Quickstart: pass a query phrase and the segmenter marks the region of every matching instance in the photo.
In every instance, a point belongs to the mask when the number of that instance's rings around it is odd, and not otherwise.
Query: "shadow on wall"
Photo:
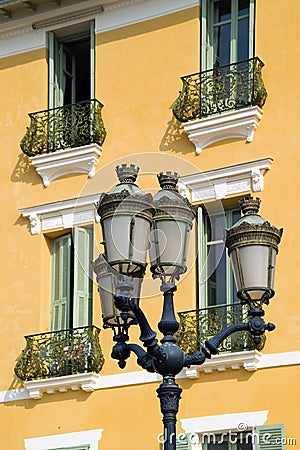
[[[31,164],[28,157],[24,154],[22,153],[20,154],[19,154],[17,163],[12,173],[11,177],[11,181],[14,182],[20,182],[27,183],[32,185],[36,185],[41,183],[42,182],[40,177],[36,172],[34,168]]]
[[[196,150],[188,139],[187,135],[184,130],[182,125],[173,115],[171,119],[168,123],[167,128],[163,137],[160,144],[159,149],[162,151],[171,151],[183,154],[192,153]]]

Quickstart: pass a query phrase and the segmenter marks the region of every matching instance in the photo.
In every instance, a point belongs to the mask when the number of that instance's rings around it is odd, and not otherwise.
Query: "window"
[[[206,450],[266,450],[267,448],[275,450],[285,450],[287,442],[288,444],[290,440],[285,438],[285,428],[283,424],[272,425],[252,426],[248,428],[247,432],[242,433],[237,430],[236,425],[221,433],[213,426],[210,431],[190,432],[177,435],[176,441],[178,450]],[[185,419],[185,421],[193,420],[195,419]],[[210,416],[217,418],[222,416]],[[295,443],[295,440],[291,441]]]
[[[71,433],[61,434],[49,436],[38,437],[24,440],[25,450],[93,450],[98,450],[98,443],[102,436],[103,429],[96,429],[94,430],[90,430]]]
[[[203,254],[199,255],[200,295],[200,307],[207,307],[224,305],[239,302],[237,298],[234,280],[229,258],[226,251],[223,239],[224,229],[229,228],[240,218],[240,210],[236,208],[228,208],[222,211],[207,213],[203,212],[202,208],[198,208],[199,228],[199,248]]]
[[[204,437],[203,450],[252,450],[252,432],[245,434],[239,433],[235,433],[228,435],[227,433],[216,435],[211,433]]]
[[[94,21],[90,22],[84,22],[75,26],[63,28],[49,33],[49,109],[72,104],[94,98]]]
[[[216,68],[236,62],[246,60],[254,56],[254,0],[205,0],[202,4],[202,41],[203,45],[202,62],[202,70]]]
[[[91,262],[93,258],[92,250],[93,240],[93,234],[92,229],[88,228],[75,227],[72,233],[68,233],[64,235],[52,240],[51,245],[52,263],[51,296],[51,329],[53,331],[90,325],[92,322],[92,271]]]

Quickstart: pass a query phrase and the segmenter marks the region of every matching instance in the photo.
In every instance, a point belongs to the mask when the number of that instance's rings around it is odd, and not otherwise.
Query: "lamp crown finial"
[[[173,172],[167,171],[166,173],[160,172],[157,176],[160,186],[163,189],[177,190],[177,184],[179,176],[177,172]]]
[[[135,183],[139,171],[139,167],[138,167],[133,164],[128,165],[126,163],[116,167],[116,172],[120,183],[125,184]]]
[[[261,201],[259,198],[254,198],[250,196],[242,198],[239,202],[239,206],[244,216],[245,215],[257,214],[259,210]]]

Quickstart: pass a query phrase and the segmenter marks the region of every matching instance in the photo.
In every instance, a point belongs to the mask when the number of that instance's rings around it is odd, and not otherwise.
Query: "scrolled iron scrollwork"
[[[250,106],[263,106],[267,96],[267,92],[264,85],[261,72],[264,64],[258,57],[247,60],[182,77],[183,87],[178,98],[175,103],[173,109],[173,113],[179,122],[186,122],[207,117],[207,116],[245,107]]]
[[[28,156],[32,157],[37,155],[54,152],[60,150],[96,143],[101,146],[105,140],[106,134],[101,112],[103,106],[97,99],[91,100],[29,114],[30,120],[30,125],[20,143],[21,150]]]
[[[219,332],[226,326],[238,323],[246,322],[249,320],[248,313],[240,304],[225,305],[205,308],[203,309],[179,313],[180,325],[178,332],[176,333],[177,343],[182,350],[186,353],[192,354],[198,351],[205,345],[205,341],[210,339]],[[258,346],[254,343],[252,336],[246,331],[238,331],[233,335],[224,340],[219,347],[219,353],[230,352],[234,352],[258,349],[261,350],[264,346],[266,338],[263,335],[261,342]]]
[[[94,372],[99,373],[104,363],[104,359],[99,340],[99,336],[100,330],[94,326],[87,327],[83,327],[33,335],[25,337],[26,341],[26,346],[19,358],[15,367],[15,373],[19,379],[26,381],[52,377],[58,377],[77,373]]]

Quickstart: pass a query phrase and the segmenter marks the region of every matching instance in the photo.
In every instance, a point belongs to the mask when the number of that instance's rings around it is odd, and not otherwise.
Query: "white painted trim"
[[[96,375],[95,379],[94,390],[115,388],[119,388],[125,386],[144,384],[159,382],[162,379],[160,375],[154,373],[154,374],[143,371],[139,371],[108,375]],[[263,369],[280,367],[300,365],[300,351],[295,351],[293,352],[289,352],[261,355],[256,367],[258,369]],[[25,400],[30,398],[28,390],[25,387],[13,390],[8,390],[0,392],[0,403],[2,403]],[[181,379],[194,378],[193,373],[186,374],[183,370],[177,378]],[[218,356],[214,356],[211,361],[206,361],[203,366],[208,368],[212,361]],[[232,360],[231,354],[227,354],[228,361]],[[247,370],[254,370],[249,367],[243,367]],[[247,352],[244,352],[247,359]],[[194,370],[193,366],[190,370]],[[214,368],[218,370],[217,366]],[[209,370],[208,374],[212,372]]]
[[[264,190],[263,178],[267,170],[269,170],[273,160],[270,158],[263,159],[218,169],[184,176],[180,178],[180,191],[193,202],[218,199],[224,198],[229,195],[240,193],[258,192]],[[20,209],[22,217],[30,219],[31,234],[38,234],[42,231],[47,231],[59,228],[70,228],[74,225],[96,221],[99,222],[99,217],[96,212],[95,205],[99,200],[100,193],[88,196]]]
[[[180,178],[180,184],[181,192],[185,191],[185,195],[193,202],[222,199],[230,195],[243,193],[258,192],[264,190],[264,175],[271,167],[273,160],[270,158],[263,159],[249,162],[204,172],[199,172],[195,174],[184,176]]]
[[[110,5],[108,8],[104,7],[104,13],[96,17],[95,30],[96,34],[135,24],[141,22],[157,18],[183,10],[191,8],[195,6],[199,6],[199,0],[163,0],[165,1],[158,0],[138,1],[125,1]],[[121,15],[119,11],[121,6],[123,10]],[[129,8],[124,8],[125,4]]]
[[[30,228],[31,234],[38,234],[42,231],[48,231],[60,228],[66,229],[71,228],[75,225],[92,222],[99,222],[100,219],[97,213],[95,205],[98,203],[101,193],[91,195],[40,205],[27,208],[21,208],[20,210],[22,217],[30,219]]]
[[[189,139],[196,146],[196,154],[199,155],[205,147],[220,141],[228,139],[245,139],[248,143],[253,140],[254,134],[259,122],[262,118],[263,112],[258,106],[248,107],[249,108],[238,109],[234,111],[225,112],[219,115],[184,123],[183,125],[184,129],[187,134]]]
[[[199,378],[201,371],[205,374],[211,373],[215,371],[223,372],[229,369],[236,370],[243,368],[248,371],[256,371],[258,367],[260,361],[263,355],[257,350],[251,351],[246,351],[222,354],[216,355],[211,360],[206,360],[204,364],[199,366],[192,366],[183,370],[179,377],[183,376],[185,378]]]
[[[228,414],[209,416],[190,418],[180,420],[182,428],[185,433],[206,433],[210,432],[241,431],[241,423],[246,427],[248,431],[256,426],[264,425],[267,420],[269,410],[265,410],[263,411],[243,412]]]
[[[29,398],[35,399],[39,399],[43,397],[44,393],[51,394],[58,392],[66,392],[69,390],[73,391],[77,391],[81,389],[86,392],[90,392],[94,391],[95,386],[99,376],[95,373],[91,372],[93,373],[88,373],[71,375],[37,380],[30,381],[24,382],[24,387],[28,390]]]
[[[296,351],[294,352],[289,352],[270,354],[264,354],[261,359],[257,366],[258,369],[263,369],[267,368],[280,367],[298,365],[300,364],[300,351]]]
[[[13,20],[1,25],[0,42],[1,40],[0,53],[0,58],[6,57],[47,47],[47,31],[72,25],[82,21],[82,14],[86,15],[85,20],[90,20],[95,19],[95,33],[97,34],[111,30],[156,18],[199,5],[199,0],[123,0],[113,2],[108,0],[100,2],[104,9],[104,12],[93,12],[99,5],[99,0],[87,0],[83,5],[80,1],[69,6],[59,8],[42,13],[34,13],[28,16],[18,20]],[[44,27],[37,30],[31,28],[33,23],[37,24],[39,28],[44,23]],[[46,24],[50,21],[60,21],[56,24]]]
[[[89,445],[91,450],[98,450],[98,443],[102,436],[103,429],[97,429],[93,430],[89,430],[71,433],[53,435],[51,436],[38,437],[24,440],[25,450],[46,450],[58,448],[65,448],[69,447]]]
[[[0,33],[0,58],[3,58],[19,54],[36,50],[47,47],[46,38],[47,38],[46,34],[44,30],[34,30],[30,27],[25,27],[15,31],[12,33]]]
[[[47,187],[50,183],[52,181],[65,175],[77,173],[87,173],[89,177],[94,177],[96,166],[102,153],[102,148],[93,142],[93,144],[77,147],[31,157],[30,161],[35,168],[37,172],[42,178],[44,186]]]

